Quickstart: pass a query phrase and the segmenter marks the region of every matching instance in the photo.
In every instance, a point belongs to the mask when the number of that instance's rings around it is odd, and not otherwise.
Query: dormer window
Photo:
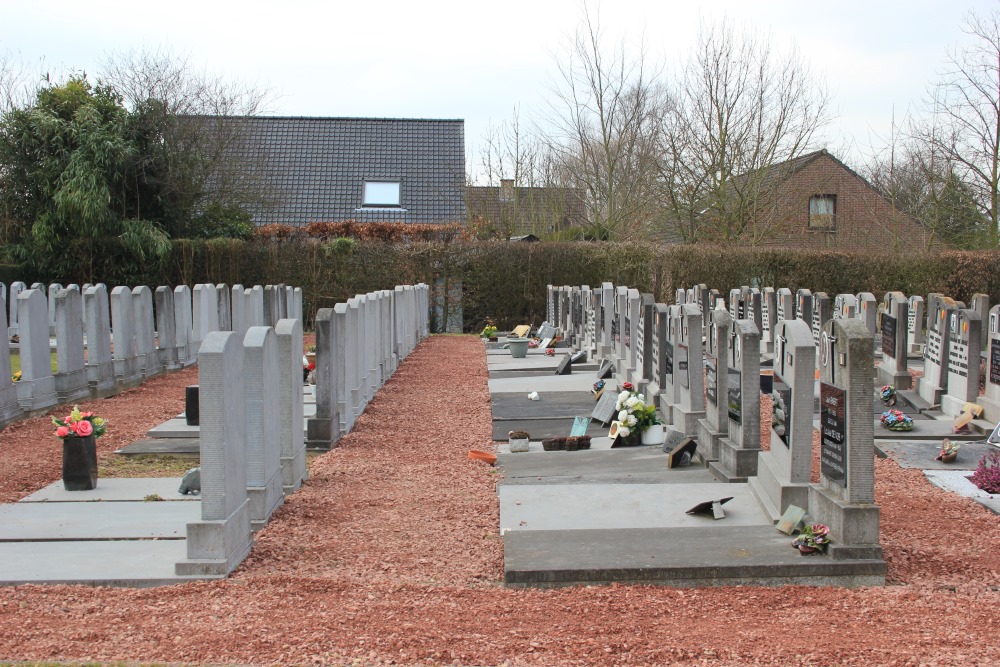
[[[817,195],[810,198],[809,203],[809,229],[835,231],[836,200],[836,195]]]
[[[400,188],[400,181],[384,181],[366,180],[364,184],[362,205],[365,207],[378,208],[399,208],[401,205]]]

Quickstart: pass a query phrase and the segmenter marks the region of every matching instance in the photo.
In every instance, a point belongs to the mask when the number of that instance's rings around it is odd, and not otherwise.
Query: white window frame
[[[808,227],[811,230],[824,231],[836,231],[837,203],[837,196],[834,194],[818,194],[810,197],[808,205]],[[829,203],[830,213],[822,213],[815,209],[826,208],[826,203]]]
[[[375,179],[366,179],[363,184],[362,201],[362,208],[369,209],[401,209],[401,182],[397,180]],[[395,186],[395,197],[391,197],[391,188],[384,186]]]

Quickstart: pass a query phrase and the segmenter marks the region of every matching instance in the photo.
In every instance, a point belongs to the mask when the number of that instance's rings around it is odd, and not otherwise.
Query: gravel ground
[[[465,458],[468,448],[492,449],[486,369],[479,340],[469,337],[440,336],[421,344],[381,391],[337,450],[313,460],[312,479],[279,510],[270,525],[258,534],[254,552],[229,580],[144,590],[25,586],[0,589],[0,660],[119,661],[219,664],[700,665],[995,665],[995,608],[1000,600],[1000,540],[996,517],[974,502],[934,489],[917,470],[903,470],[890,460],[876,460],[876,497],[882,508],[882,534],[891,585],[870,589],[740,587],[692,590],[620,585],[547,590],[515,590],[502,588],[502,544],[496,533],[499,513],[493,469]],[[8,502],[58,478],[57,442],[42,418],[5,429],[0,460],[0,486]],[[101,441],[102,456],[182,408],[181,388],[195,379],[187,370],[108,400],[86,405],[111,419],[112,434]]]

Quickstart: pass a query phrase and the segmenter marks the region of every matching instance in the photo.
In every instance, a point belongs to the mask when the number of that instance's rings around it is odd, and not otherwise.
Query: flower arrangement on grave
[[[547,356],[555,356],[555,349],[551,348],[549,348],[545,350],[546,357]]]
[[[967,478],[980,489],[990,494],[996,494],[1000,493],[1000,452],[996,451],[991,451],[982,457],[973,474]]]
[[[538,348],[540,344],[540,340],[536,338],[535,338],[528,341],[528,347],[532,349]]]
[[[484,328],[481,333],[481,337],[489,339],[496,337],[497,333],[497,327],[492,324],[493,323],[488,323]]]
[[[316,368],[316,363],[313,361],[311,361],[304,355],[302,360],[303,366],[303,381],[311,384],[315,384],[315,380],[309,381],[310,374],[314,375]]]
[[[634,390],[632,383],[626,382],[623,386],[623,391],[619,394],[616,404],[618,428],[616,433],[625,439],[633,433],[640,433],[650,426],[661,423],[655,405],[646,402],[644,396]]]
[[[23,371],[19,370],[12,374],[11,378],[12,382],[17,382],[21,381],[22,377],[22,372]]]
[[[947,463],[955,461],[961,445],[961,443],[957,441],[953,441],[947,438],[945,438],[942,443],[940,453],[935,459],[935,460]]]
[[[896,404],[897,400],[895,387],[891,385],[883,385],[879,391],[879,397],[885,406],[890,407]]]
[[[96,438],[106,434],[106,421],[102,418],[98,417],[92,412],[83,412],[75,405],[72,412],[64,418],[53,417],[52,421],[56,427],[55,432],[57,437],[64,439],[75,437],[86,437],[92,435]]]
[[[901,432],[904,431],[911,431],[913,427],[913,419],[899,410],[889,410],[882,413],[880,420],[883,427],[889,430]]]
[[[792,542],[792,546],[798,549],[802,554],[819,553],[824,552],[830,541],[829,532],[829,527],[823,524],[807,524]]]

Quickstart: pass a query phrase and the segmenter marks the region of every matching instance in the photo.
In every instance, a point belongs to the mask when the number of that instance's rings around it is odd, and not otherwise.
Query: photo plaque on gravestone
[[[846,439],[846,394],[844,389],[822,382],[820,395],[821,401],[821,473],[834,482],[846,488],[847,484],[845,443]]]
[[[739,424],[742,424],[742,399],[741,370],[730,365],[728,372],[727,406],[729,419]]]
[[[791,397],[791,389],[779,374],[775,372],[772,394],[772,427],[775,433],[786,447],[790,447],[790,438],[792,418],[791,408],[792,404]]]
[[[677,357],[678,355],[677,364],[680,384],[687,389],[690,383],[689,369],[688,346],[684,344],[678,343],[676,347]]]
[[[897,337],[897,325],[896,318],[886,312],[882,314],[881,323],[881,347],[883,355],[895,358],[895,354]]]
[[[606,426],[610,424],[618,414],[616,410],[618,394],[610,391],[604,391],[601,395],[592,413],[591,418]]]

